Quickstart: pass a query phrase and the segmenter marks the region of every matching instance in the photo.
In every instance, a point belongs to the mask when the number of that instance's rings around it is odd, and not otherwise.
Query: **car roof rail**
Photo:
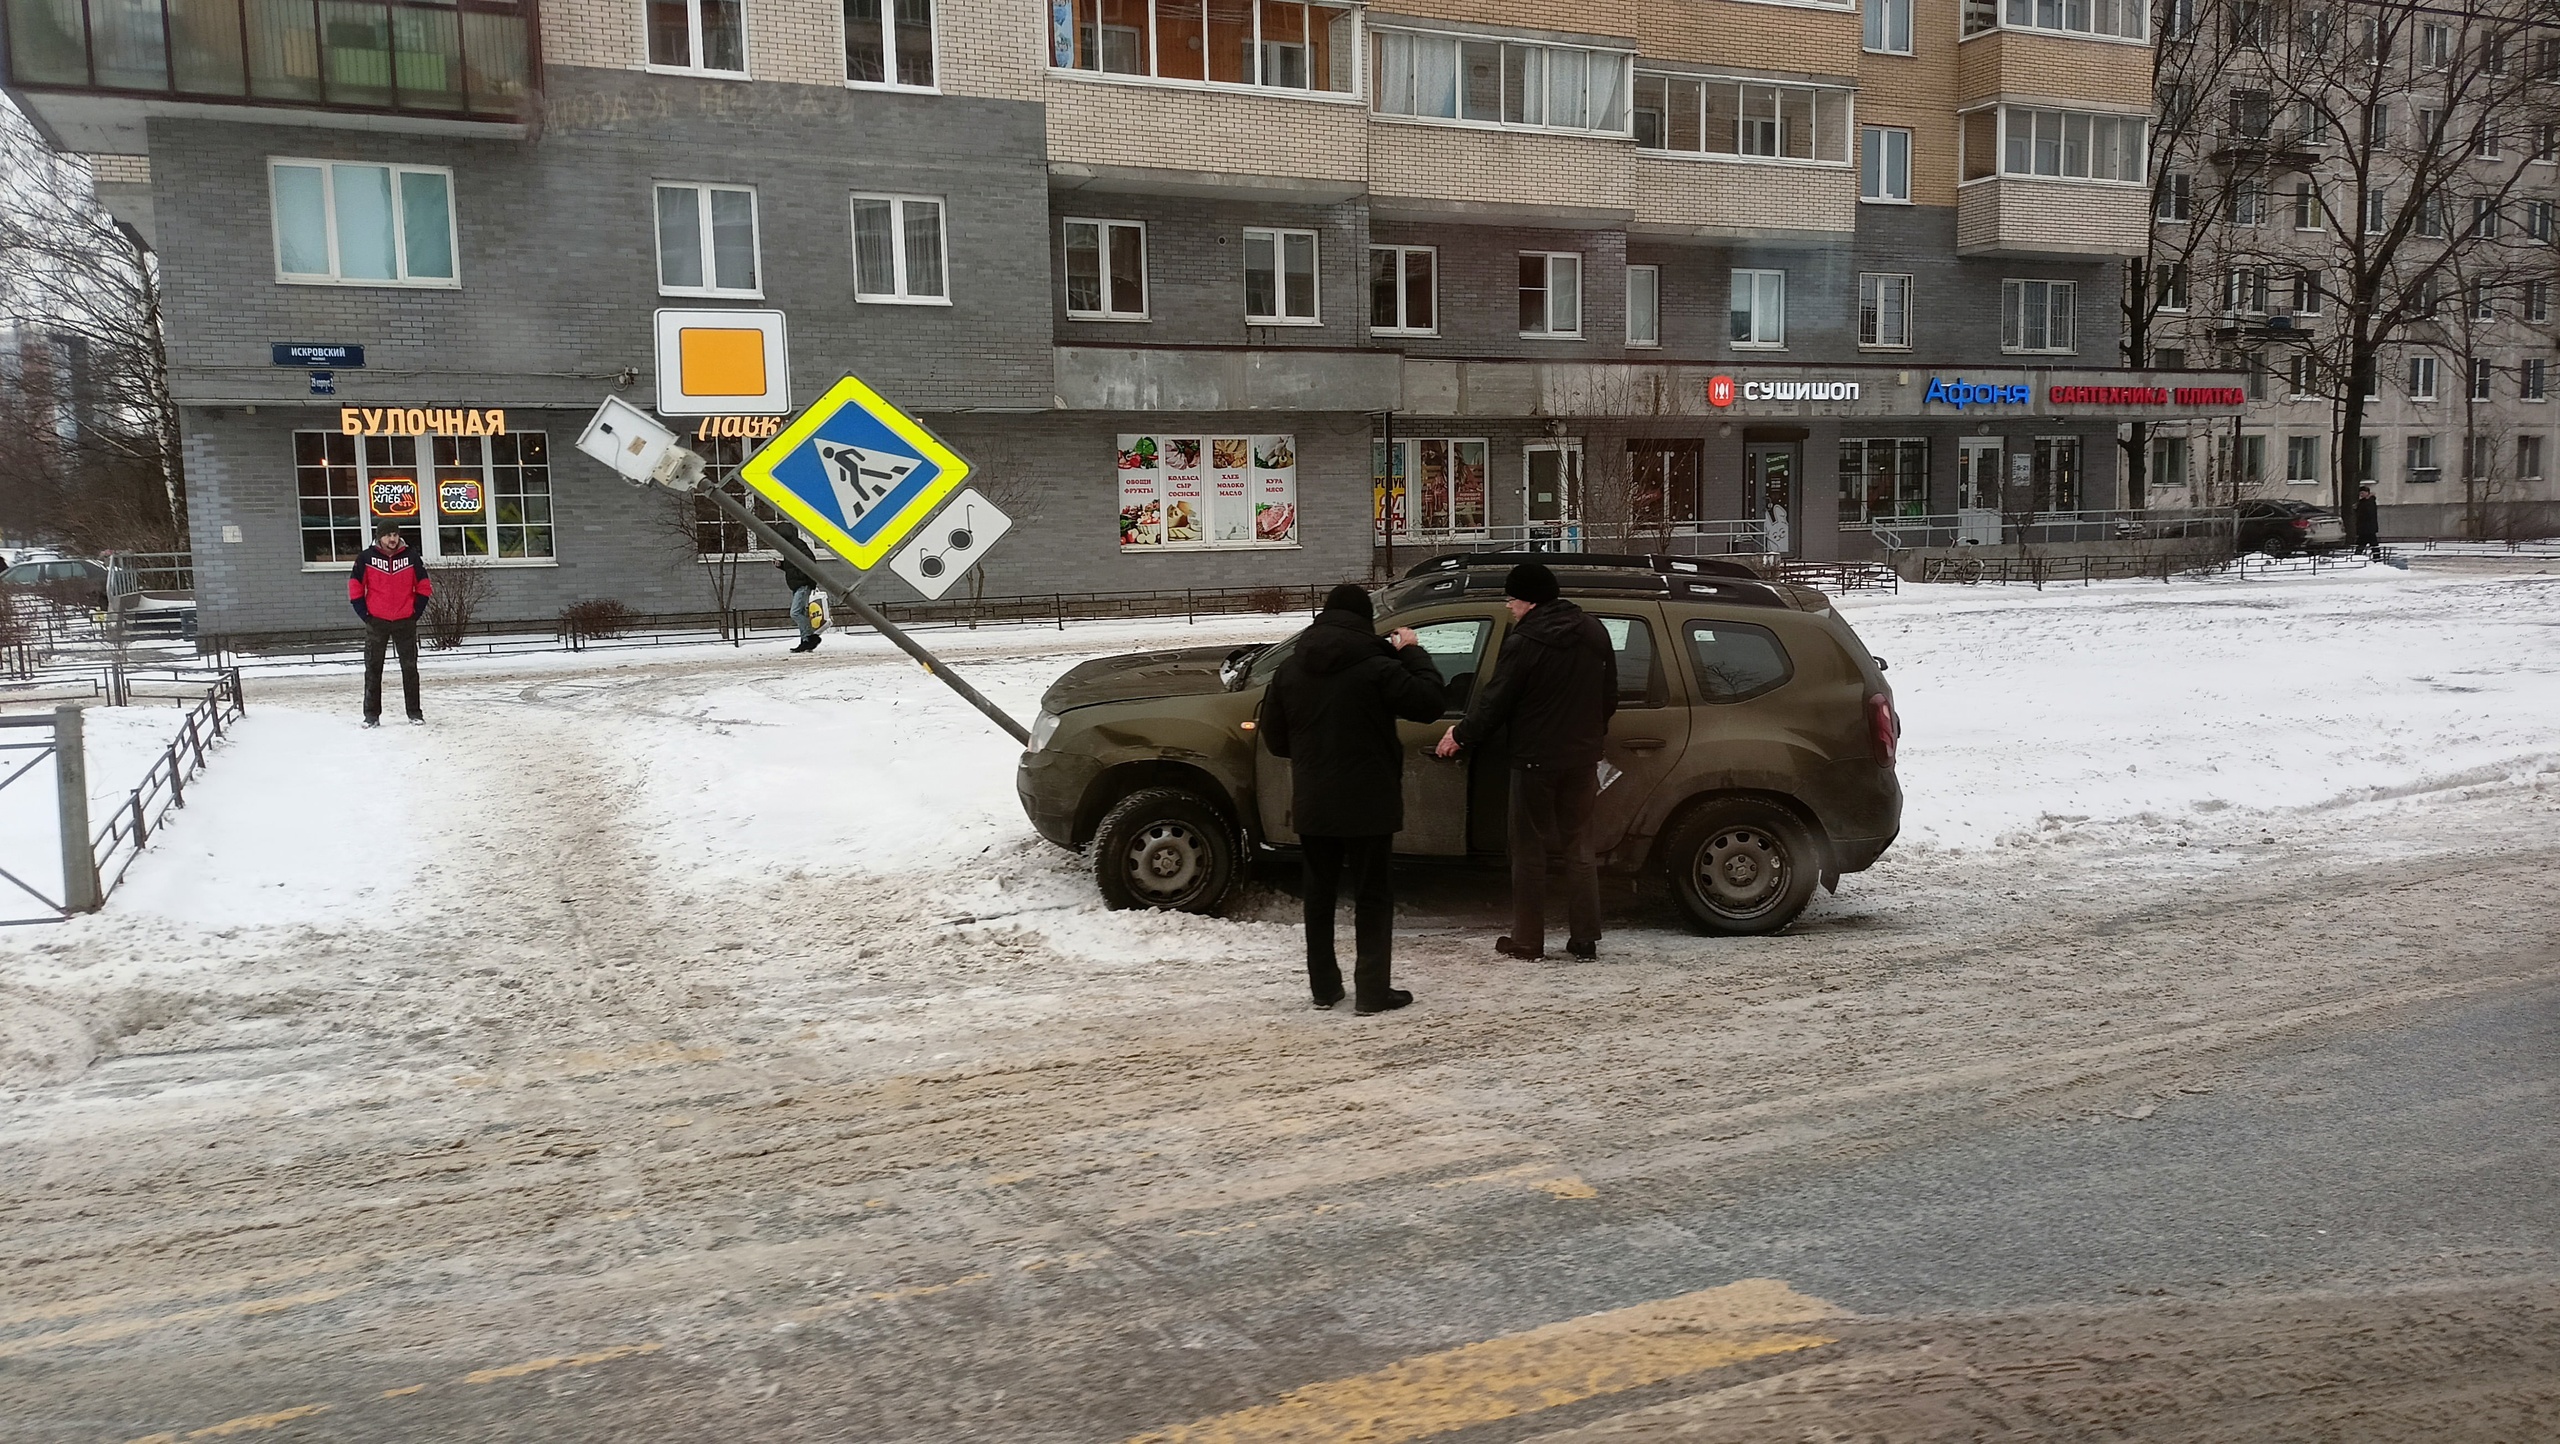
[[[1597,569],[1621,571],[1646,571],[1668,576],[1685,575],[1717,576],[1749,581],[1763,581],[1762,575],[1747,565],[1727,559],[1656,554],[1628,554],[1483,551],[1441,554],[1417,563],[1403,575],[1406,580],[1475,568],[1509,567],[1525,563],[1537,563],[1555,570]]]

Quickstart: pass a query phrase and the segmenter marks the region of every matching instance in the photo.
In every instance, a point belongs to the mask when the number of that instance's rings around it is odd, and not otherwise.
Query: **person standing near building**
[[[786,585],[791,590],[791,604],[799,639],[791,651],[798,654],[813,651],[822,641],[811,614],[816,582],[787,555],[777,563]],[[778,532],[793,545],[806,546],[796,528],[785,522],[777,525]]]
[[[1364,589],[1348,583],[1336,586],[1278,670],[1262,704],[1258,733],[1273,756],[1292,760],[1293,826],[1300,836],[1305,869],[1304,904],[1308,975],[1315,1007],[1332,1008],[1344,995],[1334,947],[1335,908],[1341,874],[1347,867],[1353,889],[1355,934],[1354,1001],[1357,1014],[1367,1015],[1408,1006],[1412,994],[1391,986],[1392,836],[1403,826],[1402,749],[1396,721],[1428,722],[1441,715],[1446,698],[1440,675],[1411,628],[1399,628],[1383,640],[1374,634],[1374,604]]]
[[[432,581],[395,524],[383,522],[376,543],[359,554],[351,573],[348,590],[351,606],[366,628],[363,709],[365,727],[379,727],[382,702],[382,679],[386,649],[396,646],[400,662],[406,717],[413,724],[423,724],[418,665],[417,623],[424,604],[432,595]]]
[[[2355,540],[2357,547],[2368,556],[2379,559],[2380,551],[2378,503],[2370,483],[2360,486],[2354,510]]]
[[[1539,563],[1521,563],[1508,574],[1505,591],[1513,621],[1492,680],[1478,691],[1465,716],[1439,742],[1436,755],[1447,759],[1507,728],[1511,771],[1508,831],[1514,914],[1513,931],[1496,941],[1497,952],[1526,960],[1544,957],[1546,876],[1550,859],[1561,857],[1565,874],[1569,954],[1584,961],[1595,957],[1600,931],[1596,863],[1588,838],[1607,726],[1617,707],[1618,680],[1615,656],[1605,627],[1575,605],[1562,599],[1555,574]]]

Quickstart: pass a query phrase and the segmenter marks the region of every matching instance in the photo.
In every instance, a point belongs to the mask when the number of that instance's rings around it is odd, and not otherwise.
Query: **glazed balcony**
[[[18,0],[0,0],[8,85],[66,149],[138,154],[140,122],[152,115],[217,115],[274,122],[440,131],[520,130],[540,84],[538,25],[532,0]]]

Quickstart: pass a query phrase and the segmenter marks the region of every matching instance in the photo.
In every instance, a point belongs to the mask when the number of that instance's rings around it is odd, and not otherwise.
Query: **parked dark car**
[[[1897,836],[1902,801],[1893,761],[1900,729],[1882,667],[1819,591],[1761,579],[1739,565],[1704,559],[1545,555],[1568,597],[1601,622],[1617,651],[1621,698],[1604,747],[1610,775],[1593,817],[1593,845],[1611,871],[1662,874],[1694,926],[1709,933],[1764,934],[1786,928],[1822,886],[1870,866]],[[1054,844],[1089,849],[1099,891],[1109,905],[1214,912],[1253,855],[1295,850],[1289,763],[1259,744],[1254,723],[1262,693],[1295,640],[1261,647],[1184,649],[1099,659],[1075,667],[1048,690],[1016,775],[1028,819]],[[1435,723],[1402,723],[1406,827],[1394,839],[1398,856],[1493,864],[1504,854],[1508,766],[1498,737],[1452,761],[1431,750],[1481,681],[1499,668],[1510,621],[1501,590],[1515,556],[1485,553],[1433,558],[1379,594],[1377,630],[1412,626],[1445,681],[1449,712]]]
[[[2350,539],[2338,512],[2301,501],[2278,499],[2255,499],[2238,502],[2235,507],[2236,524],[2235,549],[2241,553],[2258,552],[2274,557],[2321,553],[2345,547]]]
[[[107,601],[109,576],[107,568],[93,560],[57,559],[24,561],[0,572],[0,587],[36,592],[64,606],[104,607]]]

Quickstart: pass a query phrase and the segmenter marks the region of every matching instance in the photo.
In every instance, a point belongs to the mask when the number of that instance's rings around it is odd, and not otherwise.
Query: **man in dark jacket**
[[[777,565],[791,594],[791,604],[799,639],[791,651],[805,654],[820,645],[821,638],[811,614],[815,583],[810,576],[786,556]],[[802,546],[807,545],[795,528],[786,522],[778,525],[777,530],[785,539]]]
[[[2355,543],[2366,555],[2380,558],[2378,503],[2370,483],[2360,487],[2354,510],[2355,530]]]
[[[377,543],[361,552],[351,572],[348,589],[351,606],[365,628],[364,726],[379,727],[382,700],[382,677],[387,647],[395,646],[400,660],[406,715],[411,724],[423,724],[418,666],[417,621],[424,604],[432,594],[432,582],[422,564],[412,554],[395,523],[381,523]]]
[[[1438,756],[1450,757],[1507,727],[1511,768],[1508,839],[1514,898],[1514,929],[1495,943],[1498,952],[1528,960],[1543,957],[1546,871],[1551,857],[1561,856],[1565,872],[1570,954],[1585,961],[1595,956],[1600,930],[1596,866],[1588,838],[1607,726],[1617,707],[1618,681],[1615,654],[1602,624],[1560,597],[1558,580],[1543,564],[1522,563],[1506,579],[1507,604],[1514,620],[1491,681],[1478,691],[1466,715],[1438,744]]]
[[[1402,749],[1396,721],[1429,722],[1442,714],[1445,697],[1439,673],[1409,627],[1378,639],[1371,598],[1355,584],[1338,585],[1275,676],[1261,708],[1260,737],[1274,756],[1292,760],[1293,824],[1300,838],[1305,867],[1304,906],[1309,978],[1316,1008],[1331,1008],[1344,994],[1334,949],[1334,918],[1338,881],[1346,865],[1351,873],[1355,924],[1355,1012],[1364,1015],[1405,1007],[1412,994],[1391,987],[1392,835],[1402,828]]]

